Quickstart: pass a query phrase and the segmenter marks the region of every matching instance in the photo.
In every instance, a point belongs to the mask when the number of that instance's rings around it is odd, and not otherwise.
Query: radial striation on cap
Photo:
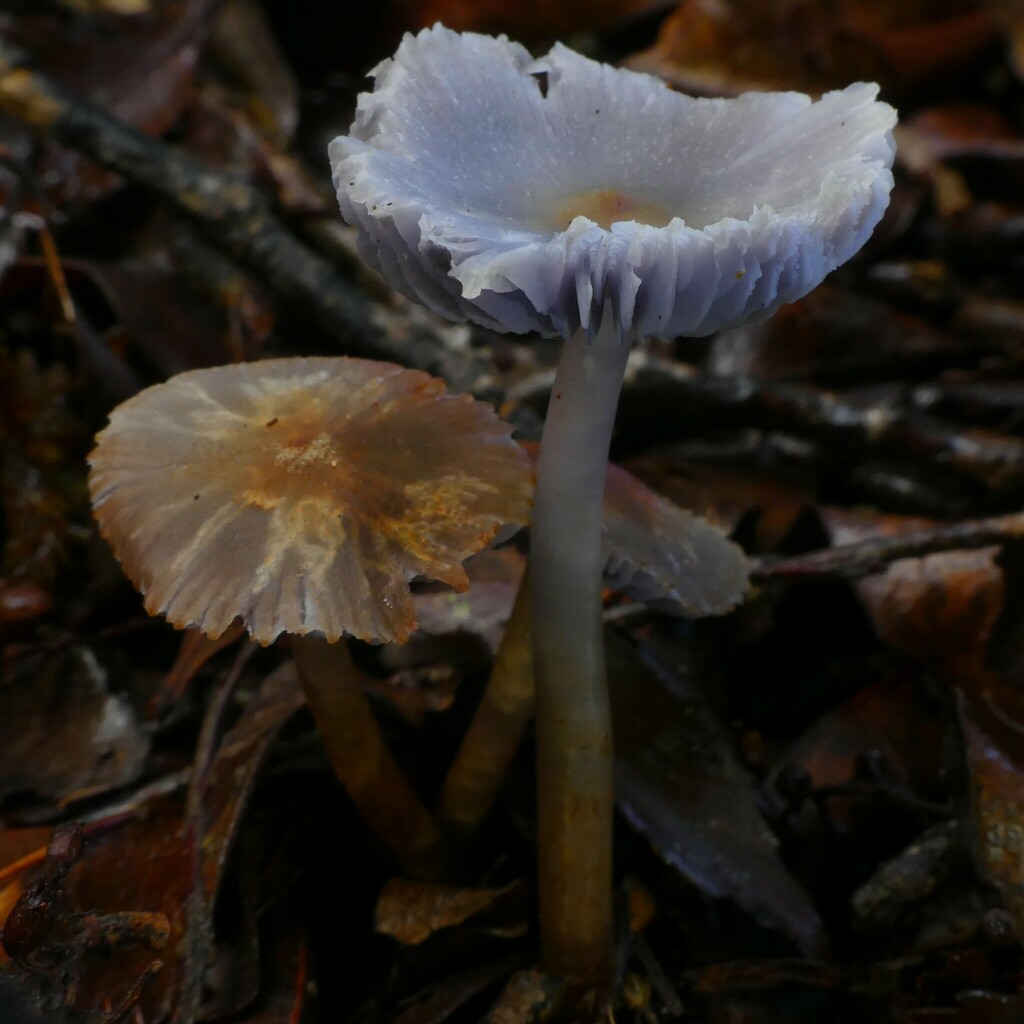
[[[90,457],[89,487],[100,528],[152,614],[163,614],[177,627],[192,626],[215,638],[239,617],[256,640],[266,645],[282,633],[321,634],[331,642],[346,634],[368,641],[403,641],[416,626],[408,581],[421,576],[460,588],[469,585],[461,562],[487,544],[504,523],[524,523],[529,515],[533,479],[527,459],[490,407],[467,396],[448,395],[442,383],[426,374],[385,363],[340,357],[272,360],[188,372],[142,392],[114,410]]]
[[[437,26],[405,37],[395,55],[374,68],[374,91],[361,95],[351,132],[332,141],[330,155],[342,215],[358,229],[361,253],[397,290],[451,320],[469,320],[497,330],[569,337],[579,328],[592,329],[608,305],[622,334],[637,337],[699,336],[766,316],[807,293],[862,246],[882,216],[892,187],[894,109],[877,100],[878,86],[861,82],[814,100],[796,92],[750,93],[734,99],[693,98],[669,90],[661,79],[592,61],[559,44],[539,59],[504,37],[462,34]]]

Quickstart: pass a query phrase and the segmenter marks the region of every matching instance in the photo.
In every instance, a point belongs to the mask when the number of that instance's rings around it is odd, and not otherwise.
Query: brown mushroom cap
[[[255,639],[267,645],[281,633],[320,633],[333,642],[345,633],[370,641],[404,641],[416,624],[408,584],[415,576],[436,579],[461,589],[469,585],[461,561],[488,544],[502,524],[526,522],[533,482],[528,459],[490,407],[467,396],[447,395],[443,383],[424,373],[373,361],[339,357],[271,360],[188,372],[138,394],[114,410],[90,457],[89,487],[100,529],[144,598],[149,614],[164,614],[177,627],[193,626],[216,638],[239,616]]]

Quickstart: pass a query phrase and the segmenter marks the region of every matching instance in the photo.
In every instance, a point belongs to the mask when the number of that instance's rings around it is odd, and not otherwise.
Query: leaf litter
[[[360,45],[327,46],[311,0],[299,0],[293,25],[269,2],[191,0],[8,4],[0,28],[45,74],[109,109],[127,129],[183,149],[218,173],[217,186],[255,185],[266,204],[250,224],[259,239],[266,223],[335,260],[335,287],[358,305],[356,321],[294,303],[225,218],[191,222],[149,192],[154,179],[101,169],[75,147],[5,119],[0,187],[0,917],[16,957],[0,963],[0,1014],[7,1020],[237,1021],[241,1024],[299,1024],[303,1019],[520,1022],[592,1012],[534,972],[532,734],[527,727],[488,816],[441,883],[400,881],[335,784],[283,651],[206,643],[147,619],[93,534],[84,497],[84,452],[115,402],[180,370],[267,355],[340,353],[350,337],[327,324],[372,324],[352,344],[379,337],[493,401],[534,441],[555,354],[549,346],[447,327],[352,270],[350,241],[335,222],[321,155],[327,134],[349,120],[362,75],[394,48],[395,33],[434,17],[547,45],[556,33],[589,54],[662,74],[671,84],[715,96],[761,86],[819,91],[874,76],[901,110],[900,161],[892,207],[867,253],[768,324],[638,355],[625,385],[614,456],[678,515],[743,547],[755,582],[739,606],[719,619],[690,620],[701,598],[676,592],[672,609],[643,593],[605,596],[618,743],[618,893],[636,912],[619,939],[620,1019],[987,1024],[1020,1020],[1024,886],[1020,503],[1024,500],[1024,318],[1018,292],[1024,257],[1019,5],[998,0],[893,6],[877,0],[522,5],[427,2],[329,14]],[[354,653],[390,745],[428,803],[437,794],[484,688],[517,588],[528,540],[523,536],[471,564],[469,592],[417,587],[421,633],[402,651],[356,645]],[[681,536],[654,514],[628,525],[645,560],[629,581],[664,581],[652,554]],[[65,862],[51,846],[82,821],[82,850]],[[736,566],[718,611],[742,596],[748,570]],[[17,924],[34,900],[45,936]]]

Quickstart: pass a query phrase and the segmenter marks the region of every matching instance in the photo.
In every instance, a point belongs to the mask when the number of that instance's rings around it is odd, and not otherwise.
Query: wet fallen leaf
[[[1007,161],[1024,161],[1024,139],[1008,120],[990,106],[978,104],[958,104],[923,109],[901,123],[901,135],[912,134],[919,143],[927,147],[932,159],[941,160],[970,157]]]
[[[979,872],[999,889],[1019,928],[1024,929],[1024,837],[1019,824],[1024,808],[1021,794],[1024,783],[1024,703],[1017,688],[987,664],[988,647],[1007,600],[1006,579],[993,548],[967,552],[953,552],[894,563],[885,574],[861,582],[860,589],[884,638],[932,667],[954,691],[964,741],[971,800],[973,851]]]
[[[212,44],[215,55],[237,81],[247,89],[250,95],[250,104],[259,123],[272,138],[289,139],[294,132],[299,118],[299,87],[294,73],[285,61],[262,8],[252,0],[232,0],[222,6],[213,27]]]
[[[182,698],[196,675],[211,658],[235,644],[245,635],[245,628],[240,622],[228,628],[221,636],[214,640],[195,630],[188,630],[183,633],[175,662],[163,679],[159,690],[150,701],[149,711],[158,718]]]
[[[201,877],[205,905],[212,908],[230,851],[243,814],[261,770],[281,729],[305,703],[293,665],[289,662],[268,677],[248,701],[239,720],[223,737],[201,786],[201,819],[204,823]]]
[[[301,1021],[310,983],[308,975],[308,942],[302,923],[293,909],[285,905],[276,908],[269,914],[264,929],[266,939],[263,945],[263,972],[257,1003],[245,1013],[244,1024],[296,1024]]]
[[[53,579],[65,556],[71,503],[64,474],[83,446],[83,429],[68,409],[72,384],[68,372],[57,365],[43,369],[35,355],[23,349],[13,352],[0,345],[0,506],[5,522],[0,571],[11,581],[29,580],[41,585]],[[11,274],[3,286],[12,287]]]
[[[820,716],[777,762],[767,781],[768,788],[778,788],[780,782],[797,768],[812,789],[823,790],[842,788],[854,782],[865,757],[875,758],[883,766],[888,780],[906,789],[906,796],[917,795],[922,801],[941,792],[943,724],[934,703],[910,677],[894,675],[884,677],[866,687],[844,703]],[[851,800],[838,797],[828,801],[828,812],[834,821],[841,821],[846,829],[853,829]],[[863,827],[872,827],[869,820]]]
[[[958,822],[946,822],[929,829],[896,857],[883,863],[866,883],[854,893],[851,902],[856,924],[861,931],[879,933],[904,923],[906,918],[932,895],[963,863],[966,858]]]
[[[755,551],[769,551],[777,549],[805,515],[809,513],[812,495],[797,483],[786,481],[760,471],[706,464],[685,457],[685,453],[677,454],[669,447],[626,461],[625,467],[653,490],[705,519],[727,535],[732,535],[747,521],[752,521],[753,542],[750,547]]]
[[[734,95],[744,91],[790,89],[818,93],[859,80],[876,80],[893,87],[915,84],[936,74],[962,66],[995,37],[992,21],[962,2],[927,4],[917,1],[894,5],[881,0],[852,0],[759,4],[750,0],[684,0],[663,25],[655,46],[631,60],[631,66],[662,76],[687,91],[715,95]]]
[[[884,572],[860,581],[857,588],[882,640],[940,669],[948,679],[971,680],[980,668],[985,643],[1003,606],[1004,584],[992,547],[969,551],[955,551],[930,555],[920,559],[904,559],[891,564]]]
[[[239,352],[234,351],[231,302],[245,303],[250,290],[233,271],[227,272],[223,292],[216,294],[215,273],[208,273],[200,288],[189,274],[198,273],[201,259],[196,258],[187,272],[183,267],[190,254],[173,252],[166,242],[189,244],[187,227],[165,236],[165,244],[116,261],[69,261],[68,268],[85,276],[102,294],[116,317],[118,328],[110,333],[125,347],[136,353],[163,377],[193,369],[230,362],[248,346],[258,347],[244,320],[239,326]]]
[[[925,319],[894,308],[889,303],[824,284],[800,302],[787,306],[768,322],[725,332],[716,337],[710,356],[715,374],[752,374],[758,377],[792,380],[812,380],[825,384],[838,380],[849,386],[852,382],[886,379],[897,373],[906,378],[925,374],[937,365],[969,359],[973,351],[964,341],[937,329]]]
[[[626,592],[630,597],[692,618],[727,613],[743,600],[749,585],[749,570],[745,554],[714,526],[651,490],[625,470],[609,463],[606,481],[604,523],[607,558],[605,573],[610,587]]]
[[[443,979],[420,995],[407,1007],[392,1018],[392,1024],[438,1024],[448,1018],[470,1000],[524,964],[525,957],[518,953],[489,960],[460,973]]]
[[[725,536],[726,531],[656,492],[627,470],[609,462],[605,483],[604,510],[605,577],[608,588],[621,591],[632,599],[681,615],[696,618],[727,613],[743,600],[749,585],[749,568],[743,551]],[[539,445],[523,444],[533,459],[537,457]]]
[[[648,839],[662,858],[709,898],[731,900],[760,923],[781,932],[809,956],[823,952],[828,941],[811,899],[779,861],[777,842],[757,810],[750,778],[736,761],[725,734],[696,692],[678,700],[665,689],[657,676],[624,642],[610,638],[607,646],[613,717],[616,724],[616,801],[619,810],[630,824]],[[648,658],[662,660],[662,670],[672,677],[665,653],[648,652]]]
[[[408,0],[415,24],[426,27],[439,20],[450,28],[490,33],[507,32],[515,38],[534,40],[556,37],[581,30],[606,28],[646,12],[669,6],[670,0],[556,0],[435,0]]]
[[[481,638],[492,652],[497,648],[517,591],[525,562],[525,557],[513,548],[507,547],[495,550],[487,549],[467,560],[465,567],[471,586],[463,592],[454,592],[449,589],[425,588],[415,595],[416,615],[421,632],[435,636],[458,633],[464,633]]]
[[[165,947],[159,953],[164,968],[147,988],[140,1004],[146,1019],[166,1019],[177,1004],[179,990],[191,970],[183,940],[186,933],[186,908],[192,883],[194,849],[185,831],[183,818],[172,808],[152,808],[147,816],[89,836],[81,860],[68,876],[67,893],[70,910],[81,912],[112,913],[129,910],[165,915],[170,931]],[[79,1010],[101,1009],[107,1004],[115,1004],[135,983],[155,957],[152,949],[142,948],[118,950],[117,955],[89,967],[82,976],[75,1004]]]
[[[13,20],[7,28],[12,40],[30,49],[42,65],[60,81],[104,106],[133,126],[153,134],[161,134],[173,125],[189,101],[197,64],[210,29],[210,20],[215,4],[210,0],[184,0],[178,3],[161,3],[149,17],[84,19],[77,33],[69,34],[52,14],[34,12]],[[118,178],[83,162],[65,150],[56,150],[49,155],[51,194],[63,204],[73,199],[82,202],[107,194]]]
[[[131,705],[124,697],[112,692],[110,675],[88,647],[76,647],[50,658],[37,678],[0,689],[0,795],[28,792],[55,800],[83,791],[98,792],[130,783],[141,775],[149,748],[149,740],[143,732]]]
[[[487,911],[487,927],[494,927],[496,920],[507,916],[510,906],[514,917],[503,926],[503,930],[512,925],[518,930],[526,926],[517,913],[516,904],[522,903],[523,883],[515,882],[500,889],[469,889],[448,885],[397,878],[386,883],[378,899],[375,915],[375,928],[379,933],[388,935],[405,945],[419,945],[440,930],[467,923],[480,924],[480,915]]]
[[[557,1013],[564,994],[565,984],[537,970],[517,971],[511,978],[496,1003],[482,1019],[481,1024],[542,1024]]]
[[[50,593],[34,583],[26,582],[17,583],[0,579],[0,626],[11,623],[29,621],[51,610],[55,604]]]

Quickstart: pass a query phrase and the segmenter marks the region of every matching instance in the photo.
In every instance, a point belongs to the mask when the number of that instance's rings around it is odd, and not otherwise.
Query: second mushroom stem
[[[533,612],[533,643],[537,691],[539,895],[544,966],[549,973],[582,980],[600,981],[611,965],[613,926],[612,864],[613,752],[601,613],[603,493],[611,434],[629,349],[607,309],[601,328],[590,341],[582,330],[564,344],[547,414],[538,465],[530,554]]]
[[[362,686],[362,680],[344,641],[334,644],[316,636],[298,636],[291,638],[292,651],[309,708],[323,740],[332,765],[367,826],[387,845],[400,866],[411,875],[430,878],[439,874],[441,866],[440,836],[432,815],[420,801],[386,745],[377,719]]]
[[[445,780],[438,800],[437,809],[441,825],[454,846],[462,846],[472,837],[488,813],[515,757],[534,707],[534,678],[532,658],[530,582],[528,569],[521,578],[515,602],[500,645],[490,677],[474,716]]]

